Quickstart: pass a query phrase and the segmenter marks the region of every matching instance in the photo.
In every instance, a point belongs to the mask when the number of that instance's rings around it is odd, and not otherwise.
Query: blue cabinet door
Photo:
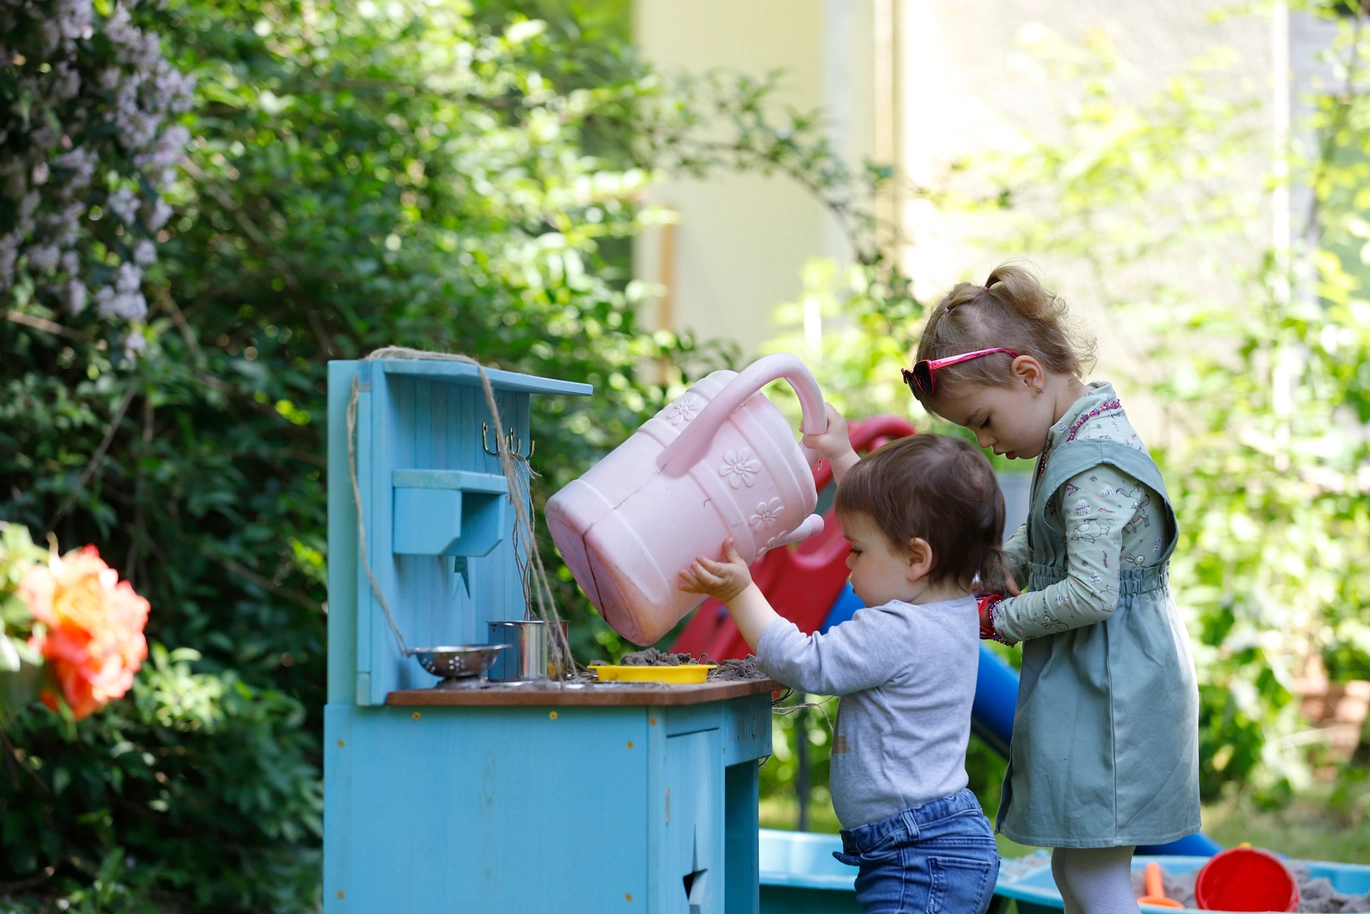
[[[664,777],[666,793],[666,815],[662,845],[664,852],[660,882],[662,914],[722,914],[724,907],[724,784],[720,730],[714,729],[667,737]]]

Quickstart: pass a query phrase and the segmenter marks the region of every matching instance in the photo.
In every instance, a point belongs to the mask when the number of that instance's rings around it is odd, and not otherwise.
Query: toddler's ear
[[[928,541],[920,537],[914,537],[910,539],[906,570],[907,577],[910,582],[915,582],[926,576],[932,569],[935,563],[933,550]]]

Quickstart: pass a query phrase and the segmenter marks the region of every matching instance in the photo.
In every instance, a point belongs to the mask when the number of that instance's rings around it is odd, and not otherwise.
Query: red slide
[[[823,513],[824,531],[791,547],[779,548],[768,553],[750,566],[753,579],[778,613],[794,622],[805,634],[819,630],[849,577],[846,561],[850,548],[831,507]],[[672,647],[672,651],[685,651],[697,656],[706,652],[712,661],[744,657],[751,652],[723,604],[711,597],[699,607]],[[904,419],[891,416],[879,416],[849,424],[849,436],[857,451],[870,451],[889,441],[914,434],[915,428]],[[813,471],[816,488],[821,494],[833,480],[830,462],[822,459]]]

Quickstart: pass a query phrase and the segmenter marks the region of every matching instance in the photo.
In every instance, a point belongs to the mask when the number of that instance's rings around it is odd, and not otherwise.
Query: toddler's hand
[[[681,589],[687,592],[706,594],[726,603],[739,595],[752,584],[749,569],[737,551],[734,541],[730,538],[724,544],[724,562],[719,562],[700,555],[690,567],[680,571]]]
[[[977,598],[993,595],[997,595],[1001,597],[1016,597],[1020,595],[1021,591],[1012,575],[1000,570],[993,572],[982,572],[977,584],[972,588],[972,594]]]
[[[825,403],[825,414],[828,422],[826,430],[821,433],[811,434],[803,436],[803,444],[816,451],[824,457],[834,462],[850,453],[854,452],[849,439],[847,420],[830,404]]]

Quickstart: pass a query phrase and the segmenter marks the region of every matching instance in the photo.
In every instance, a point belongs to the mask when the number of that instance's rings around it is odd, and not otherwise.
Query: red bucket
[[[1294,912],[1298,908],[1300,897],[1297,881],[1285,863],[1275,854],[1256,848],[1240,847],[1225,850],[1215,855],[1200,870],[1195,883],[1195,897],[1198,908],[1216,911],[1251,912]]]

